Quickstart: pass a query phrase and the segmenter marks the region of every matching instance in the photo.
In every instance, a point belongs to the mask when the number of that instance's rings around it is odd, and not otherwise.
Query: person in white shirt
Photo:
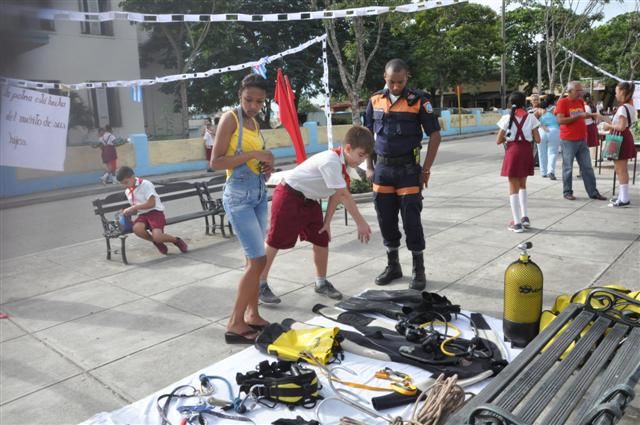
[[[148,241],[152,242],[161,253],[166,255],[168,252],[168,248],[165,243],[173,243],[180,251],[184,253],[188,251],[188,245],[180,238],[164,233],[164,229],[166,222],[164,211],[164,206],[152,182],[135,176],[134,169],[124,166],[118,170],[117,179],[122,185],[126,187],[125,194],[131,206],[121,212],[126,216],[138,215],[133,222],[133,232],[139,237]]]
[[[497,125],[500,129],[497,136],[497,144],[506,143],[501,175],[508,177],[511,212],[513,219],[508,225],[508,229],[517,233],[522,233],[524,229],[530,227],[530,220],[528,216],[527,205],[528,200],[526,186],[527,177],[534,175],[534,148],[533,143],[540,143],[540,137],[537,128],[541,125],[533,113],[528,113],[525,109],[525,94],[516,90],[509,96],[509,102],[512,106],[510,114],[502,116]]]
[[[202,132],[205,150],[205,154],[207,162],[210,162],[216,134],[217,127],[220,117],[215,117],[213,125],[210,118],[205,118],[205,127]],[[214,170],[209,167],[206,171],[213,172]]]
[[[610,200],[609,207],[626,207],[630,205],[629,186],[628,160],[635,157],[637,153],[635,147],[633,135],[630,129],[637,120],[637,113],[633,104],[634,84],[630,82],[620,82],[616,87],[616,99],[620,105],[617,110],[612,120],[599,116],[605,121],[604,126],[604,130],[614,131],[619,133],[624,137],[619,150],[618,160],[614,160],[614,166],[619,182],[619,196]]]
[[[111,125],[107,124],[104,128],[100,128],[98,131],[100,146],[102,152],[101,157],[106,169],[105,173],[101,178],[102,183],[105,184],[111,183],[116,184],[115,173],[117,166],[117,153],[115,145],[116,138],[112,133]]]
[[[358,167],[373,150],[374,137],[366,127],[354,126],[345,134],[344,147],[319,153],[311,157],[298,166],[285,178],[286,182],[279,185],[273,192],[270,227],[266,242],[267,263],[260,277],[260,300],[269,303],[279,303],[280,299],[274,295],[267,283],[269,270],[279,249],[288,249],[294,247],[298,239],[311,242],[313,247],[316,276],[315,292],[333,299],[342,299],[342,294],[326,279],[330,237],[330,224],[338,203],[342,203],[353,218],[357,226],[358,239],[364,243],[369,241],[371,233],[370,227],[359,211],[349,191],[349,178],[346,167]],[[323,220],[320,199],[329,198],[326,214]]]

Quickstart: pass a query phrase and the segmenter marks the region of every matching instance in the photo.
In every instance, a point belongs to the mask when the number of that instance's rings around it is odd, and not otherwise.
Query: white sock
[[[627,184],[620,184],[619,187],[619,195],[618,199],[622,202],[629,202],[629,185]]]
[[[326,283],[326,277],[316,277],[316,287],[320,287],[319,288],[325,285]]]
[[[514,224],[520,224],[521,222],[520,207],[518,194],[511,194],[510,197],[510,202],[513,219]]]
[[[520,205],[522,214],[522,217],[528,217],[527,198],[527,193],[526,189],[520,189],[518,194],[519,196]]]

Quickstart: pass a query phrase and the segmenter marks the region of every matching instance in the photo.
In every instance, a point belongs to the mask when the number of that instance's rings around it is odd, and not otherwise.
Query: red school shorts
[[[318,233],[323,225],[323,216],[321,206],[317,201],[309,200],[287,188],[284,184],[280,184],[275,190],[272,197],[272,205],[270,225],[266,243],[270,246],[277,249],[288,249],[294,247],[299,236],[301,241],[308,241],[317,246],[328,247],[329,239],[327,232]]]
[[[161,211],[153,210],[139,215],[134,222],[134,224],[139,223],[144,223],[147,230],[158,229],[163,230],[166,224],[165,214]]]

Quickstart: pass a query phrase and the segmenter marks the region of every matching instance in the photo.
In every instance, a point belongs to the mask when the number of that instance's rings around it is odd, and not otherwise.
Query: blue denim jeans
[[[550,132],[545,132],[545,136],[547,143],[547,155],[548,159],[546,171],[547,171],[547,174],[551,174],[555,175],[556,164],[556,160],[558,156],[559,147],[561,142],[558,128],[550,128]]]
[[[542,130],[539,131],[540,137],[540,142],[537,146],[539,169],[541,176],[547,176],[549,172],[548,169],[548,139],[546,133]]]
[[[590,154],[585,140],[575,141],[561,140],[562,147],[563,169],[563,195],[573,195],[572,184],[572,180],[573,158],[577,160],[586,191],[589,197],[593,197],[598,194],[595,175],[592,167]]]
[[[262,175],[257,175],[244,164],[233,170],[232,174],[226,182],[223,194],[223,205],[227,216],[244,250],[246,256],[251,259],[265,256],[265,249],[264,245],[267,228],[268,202],[267,190]]]

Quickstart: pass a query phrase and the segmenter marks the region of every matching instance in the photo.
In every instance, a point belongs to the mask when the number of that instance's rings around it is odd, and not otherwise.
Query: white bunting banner
[[[152,79],[125,80],[119,81],[90,82],[72,83],[55,83],[16,79],[0,76],[0,84],[6,84],[23,88],[44,89],[79,90],[85,89],[147,86],[178,81],[205,78],[218,74],[236,71],[249,68],[262,66],[285,56],[297,53],[316,43],[323,42],[326,38],[326,34],[310,40],[298,46],[268,57],[264,57],[258,60],[235,65],[212,69],[204,72],[199,72],[169,75]]]
[[[598,71],[604,75],[609,77],[619,82],[627,81],[610,73],[607,71],[599,67],[572,51],[563,46],[560,47],[564,50],[569,54],[573,56],[581,61],[587,65],[593,68]],[[633,81],[637,84],[640,83],[640,81]]]
[[[147,14],[123,11],[89,12],[50,9],[13,5],[4,5],[5,13],[20,14],[44,20],[87,22],[126,21],[138,23],[164,23],[187,22],[197,23],[208,22],[253,22],[251,23],[331,19],[342,19],[356,17],[375,16],[390,13],[413,13],[429,9],[465,2],[468,0],[430,0],[396,6],[373,6],[343,9],[287,13],[255,14],[228,13],[212,14]]]

